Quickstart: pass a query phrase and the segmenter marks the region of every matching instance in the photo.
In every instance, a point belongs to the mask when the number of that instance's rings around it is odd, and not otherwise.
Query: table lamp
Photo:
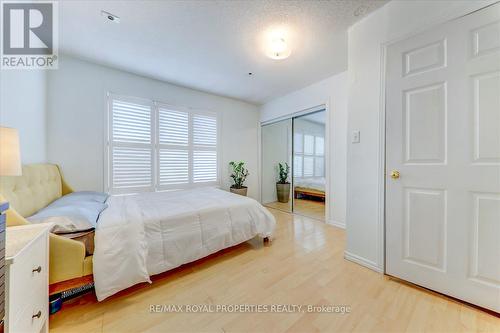
[[[18,132],[16,129],[4,127],[0,127],[0,176],[18,176],[22,175],[21,160],[20,161],[19,137]]]
[[[22,175],[22,171],[20,158],[19,139],[18,131],[16,129],[4,127],[0,127],[0,176],[18,176]],[[8,209],[9,206],[7,202],[2,202],[3,198],[0,193],[0,222],[6,217],[1,215]]]

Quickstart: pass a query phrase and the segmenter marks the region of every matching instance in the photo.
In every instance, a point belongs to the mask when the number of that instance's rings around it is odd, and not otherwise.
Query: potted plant
[[[277,193],[278,201],[283,203],[287,203],[289,201],[290,193],[290,184],[288,181],[288,177],[290,169],[288,164],[285,162],[284,164],[280,163],[278,163],[279,171],[279,180],[276,184]]]
[[[232,169],[232,172],[230,176],[233,180],[234,184],[230,187],[230,191],[233,193],[245,196],[247,195],[247,187],[243,185],[246,179],[249,174],[248,170],[244,166],[244,162],[242,161],[236,162],[232,160],[229,164]]]

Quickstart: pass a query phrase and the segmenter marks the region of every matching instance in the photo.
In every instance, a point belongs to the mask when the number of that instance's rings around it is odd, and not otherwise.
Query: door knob
[[[399,179],[400,177],[400,172],[396,170],[393,170],[391,173],[391,178],[395,179]]]

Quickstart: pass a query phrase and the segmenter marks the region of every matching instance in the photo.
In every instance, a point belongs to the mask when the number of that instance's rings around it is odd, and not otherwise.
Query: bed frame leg
[[[264,245],[270,245],[272,241],[271,238],[272,237],[264,237],[263,240]]]

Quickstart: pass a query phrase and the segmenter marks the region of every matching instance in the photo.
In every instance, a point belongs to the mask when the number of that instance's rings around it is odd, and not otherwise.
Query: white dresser
[[[8,227],[6,231],[6,299],[5,327],[7,333],[28,332],[48,332],[48,296],[49,242],[49,230],[52,225],[44,224]]]

